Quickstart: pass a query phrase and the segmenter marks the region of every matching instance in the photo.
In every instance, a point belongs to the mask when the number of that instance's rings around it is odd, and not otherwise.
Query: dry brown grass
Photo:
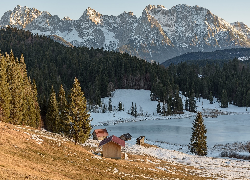
[[[21,126],[16,126],[0,122],[0,179],[72,179],[142,179],[148,178],[151,179],[205,179],[195,175],[196,169],[192,167],[175,164],[169,162],[161,161],[152,157],[135,155],[128,154],[128,160],[115,160],[106,158],[102,158],[93,154],[85,149],[86,148],[90,151],[90,147],[84,147],[77,145],[69,141],[64,141],[63,138],[57,135],[36,130],[29,127]],[[41,144],[37,144],[39,139],[43,140]],[[158,167],[165,168],[165,170],[160,170]]]

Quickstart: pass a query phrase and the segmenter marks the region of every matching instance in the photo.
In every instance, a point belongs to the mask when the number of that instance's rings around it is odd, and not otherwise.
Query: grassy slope
[[[128,154],[128,160],[115,160],[106,158],[102,158],[93,154],[85,149],[90,150],[90,147],[85,147],[77,145],[56,134],[48,133],[50,132],[36,130],[25,126],[16,126],[4,123],[0,121],[0,179],[143,179],[147,178],[162,179],[174,179],[178,178],[183,179],[204,179],[197,175],[193,175],[196,170],[192,167],[171,164],[170,162],[161,161],[151,157],[134,155]],[[161,167],[172,171],[164,171],[155,167]]]

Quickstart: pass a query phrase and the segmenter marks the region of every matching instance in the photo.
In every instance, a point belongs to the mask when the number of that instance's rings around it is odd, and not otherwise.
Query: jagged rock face
[[[40,16],[42,12],[34,8],[30,8],[26,7],[27,6],[22,7],[18,5],[19,6],[15,7],[13,11],[8,11],[5,13],[4,14],[1,19],[1,25],[10,25],[19,28],[25,28],[27,24],[31,23],[31,22],[39,16]]]
[[[147,13],[155,18],[159,23],[166,34],[174,45],[176,47],[181,47],[187,49],[191,49],[195,51],[203,51],[212,50],[220,48],[228,48],[241,46],[249,46],[249,42],[246,42],[246,35],[236,29],[224,20],[213,14],[208,10],[204,8],[196,6],[193,7],[185,5],[178,5],[168,10],[161,6],[148,6],[146,9]]]
[[[179,5],[175,6],[168,10],[163,5],[153,6],[149,5],[142,11],[142,16],[138,18],[131,12],[128,13],[124,12],[118,16],[111,16],[103,15],[91,8],[86,9],[81,17],[77,20],[72,20],[68,17],[61,19],[57,16],[53,16],[47,12],[41,12],[34,8],[30,8],[17,6],[13,11],[6,12],[2,17],[0,22],[0,26],[12,25],[12,26],[25,29],[35,33],[47,35],[56,35],[61,37],[75,46],[84,46],[96,48],[103,48],[106,50],[113,50],[123,52],[127,52],[130,54],[149,61],[153,60],[158,62],[162,62],[173,57],[180,55],[187,52],[202,51],[210,51],[220,49],[242,47],[250,47],[250,30],[244,23],[236,23],[230,24],[213,14],[208,10],[204,8],[196,6]]]
[[[242,22],[235,22],[230,24],[232,25],[232,26],[239,31],[242,32],[247,36],[249,42],[250,40],[250,28]]]

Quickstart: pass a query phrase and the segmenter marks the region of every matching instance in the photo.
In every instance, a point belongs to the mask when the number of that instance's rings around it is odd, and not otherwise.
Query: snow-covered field
[[[95,113],[93,112],[90,113],[92,118],[91,125],[96,126],[103,125],[104,123],[112,125],[115,123],[134,122],[132,121],[150,120],[163,119],[176,118],[195,117],[197,113],[191,113],[184,110],[184,114],[180,115],[166,116],[162,116],[157,114],[156,109],[158,102],[150,100],[150,91],[148,90],[119,89],[114,92],[113,98],[111,97],[113,109],[112,113],[108,111],[103,114],[101,108],[97,109]],[[198,98],[196,103],[197,107],[197,111],[201,111],[202,113],[206,112],[208,113],[212,111],[217,111],[221,113],[228,114],[250,114],[250,107],[247,112],[245,107],[239,107],[229,104],[229,108],[221,108],[219,103],[218,103],[216,98],[214,98],[214,103],[210,104],[208,100],[201,98],[199,101]],[[127,113],[131,110],[132,103],[137,106],[137,112],[144,115],[139,116],[136,118]],[[109,98],[102,98],[102,104],[108,107],[109,102]],[[124,107],[124,111],[118,111],[118,105],[121,101]],[[182,94],[181,96],[184,104],[186,99]],[[162,102],[161,105],[162,107]]]
[[[187,145],[172,144],[161,142],[154,142],[146,141],[146,143],[156,145],[162,148],[146,148],[136,145],[135,140],[137,139],[134,138],[126,143],[125,151],[136,154],[146,154],[161,159],[173,162],[174,163],[180,163],[186,165],[194,166],[200,169],[200,174],[205,177],[210,176],[221,179],[250,179],[250,162],[246,160],[233,159],[227,158],[220,158],[220,153],[224,150],[229,150],[233,148],[238,153],[246,156],[250,156],[249,152],[244,151],[233,144],[227,144],[227,146],[218,146],[209,148],[207,157],[202,157],[190,154]],[[113,112],[97,113],[103,111],[97,108],[96,113],[91,112],[91,116],[94,120],[90,123],[94,126],[107,125],[113,125],[117,123],[122,123],[147,120],[153,120],[175,118],[195,117],[196,113],[185,112],[184,114],[180,115],[166,116],[166,117],[156,114],[157,101],[150,101],[150,91],[146,90],[134,90],[128,89],[126,90],[116,90],[113,97],[111,98],[113,107]],[[220,105],[214,97],[214,104],[210,104],[208,100],[201,98],[199,101],[197,98],[197,111],[201,111],[205,114],[209,114],[209,112],[216,111],[225,114],[249,114],[250,109],[246,111],[246,107],[238,107],[231,105],[227,108],[220,108]],[[138,113],[142,115],[136,118],[127,113],[129,112],[131,107],[132,103],[136,104]],[[124,107],[124,111],[115,110],[118,106],[121,101]],[[109,98],[104,98],[101,102],[108,107]],[[183,105],[186,98],[182,95]]]

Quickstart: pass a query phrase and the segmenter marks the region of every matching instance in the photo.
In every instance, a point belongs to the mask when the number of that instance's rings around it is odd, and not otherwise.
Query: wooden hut
[[[108,133],[106,129],[97,129],[95,130],[94,130],[92,134],[93,136],[93,140],[102,140],[106,138],[107,136],[108,138]]]
[[[126,134],[124,134],[119,137],[121,139],[125,141],[131,140],[132,136],[128,133]]]
[[[115,159],[121,159],[121,146],[125,147],[125,141],[124,141],[117,137],[113,135],[109,137],[100,142],[99,147],[102,146],[103,153],[103,157]]]
[[[136,144],[140,145],[144,144],[144,142],[145,136],[140,136],[140,137],[136,139]]]

